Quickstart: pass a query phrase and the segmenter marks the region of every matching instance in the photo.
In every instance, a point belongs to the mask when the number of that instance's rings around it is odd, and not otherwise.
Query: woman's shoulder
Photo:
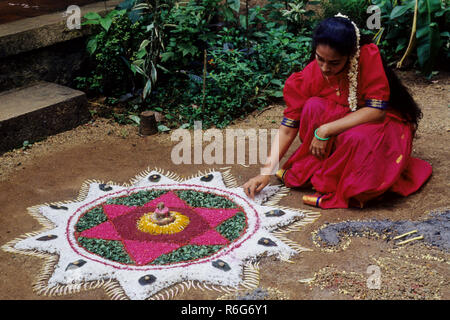
[[[375,43],[370,43],[362,46],[361,45],[360,52],[360,59],[362,60],[369,59],[371,58],[380,56],[380,51],[378,47]]]

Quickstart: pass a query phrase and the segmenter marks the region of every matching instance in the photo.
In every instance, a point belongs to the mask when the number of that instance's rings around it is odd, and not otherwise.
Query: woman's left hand
[[[326,158],[328,156],[327,147],[328,141],[323,141],[318,139],[314,136],[311,142],[309,150],[310,150],[311,154],[312,154],[321,160]],[[316,133],[320,137],[324,138],[324,139],[328,137],[322,127],[319,127]]]

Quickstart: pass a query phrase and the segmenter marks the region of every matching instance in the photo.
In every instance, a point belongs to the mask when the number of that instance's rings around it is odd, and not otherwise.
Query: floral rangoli
[[[175,286],[180,284],[183,291],[195,282],[209,288],[227,292],[252,287],[252,280],[245,278],[245,271],[262,255],[276,255],[282,260],[287,260],[294,254],[306,250],[283,235],[317,219],[318,214],[276,205],[288,189],[280,186],[268,186],[253,200],[249,199],[229,172],[211,171],[184,180],[172,173],[163,174],[162,170],[148,170],[124,185],[94,181],[85,181],[77,201],[41,205],[30,208],[29,212],[45,226],[43,230],[27,234],[4,245],[3,249],[10,252],[41,256],[47,259],[46,265],[35,285],[35,290],[40,294],[54,295],[71,293],[103,286],[113,299],[123,298],[132,299],[163,298],[162,292],[170,290],[173,297]]]

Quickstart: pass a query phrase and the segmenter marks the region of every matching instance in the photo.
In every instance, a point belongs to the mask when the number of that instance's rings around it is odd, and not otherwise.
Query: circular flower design
[[[128,185],[91,181],[84,184],[77,201],[36,206],[28,210],[45,226],[44,230],[27,234],[6,244],[3,249],[9,252],[31,254],[48,257],[46,266],[35,287],[38,292],[51,295],[71,293],[103,286],[108,294],[115,298],[143,299],[160,295],[160,291],[196,281],[206,285],[218,285],[222,288],[236,288],[244,282],[244,266],[255,261],[261,255],[274,255],[284,259],[306,250],[283,236],[281,232],[271,233],[279,228],[293,223],[303,225],[313,220],[315,216],[292,209],[272,207],[281,199],[280,186],[268,186],[254,199],[249,199],[229,173],[214,172],[184,180],[174,178],[174,174],[166,176],[157,171],[149,171],[138,176]],[[296,221],[308,216],[308,222]]]
[[[212,254],[234,241],[245,231],[246,223],[242,208],[225,197],[209,192],[203,192],[190,189],[155,189],[150,187],[137,190],[129,195],[110,198],[80,214],[73,234],[78,244],[87,251],[105,259],[130,265],[166,264],[199,259]],[[168,220],[160,225],[155,214],[157,204],[162,202],[167,206],[172,214],[173,221]],[[198,255],[199,251],[205,254]]]

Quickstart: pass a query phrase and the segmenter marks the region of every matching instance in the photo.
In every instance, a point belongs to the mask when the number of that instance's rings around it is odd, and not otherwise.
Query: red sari
[[[294,152],[283,166],[286,171],[282,178],[287,187],[298,187],[310,184],[322,195],[320,208],[347,208],[355,203],[362,207],[364,203],[379,196],[388,190],[406,196],[418,190],[431,175],[432,169],[430,164],[422,160],[411,157],[413,133],[411,125],[403,119],[399,113],[388,107],[390,91],[378,48],[375,44],[361,46],[359,65],[358,86],[358,105],[386,109],[386,118],[381,121],[362,124],[349,129],[330,139],[327,146],[330,150],[330,155],[322,161],[310,153],[309,147],[314,135],[314,130],[321,125],[341,118],[351,112],[348,106],[349,83],[346,70],[326,81],[323,76],[316,61],[311,62],[300,72],[294,73],[287,79],[284,89],[284,99],[287,105],[282,124],[291,127],[299,127],[299,136],[302,142],[301,146]]]

